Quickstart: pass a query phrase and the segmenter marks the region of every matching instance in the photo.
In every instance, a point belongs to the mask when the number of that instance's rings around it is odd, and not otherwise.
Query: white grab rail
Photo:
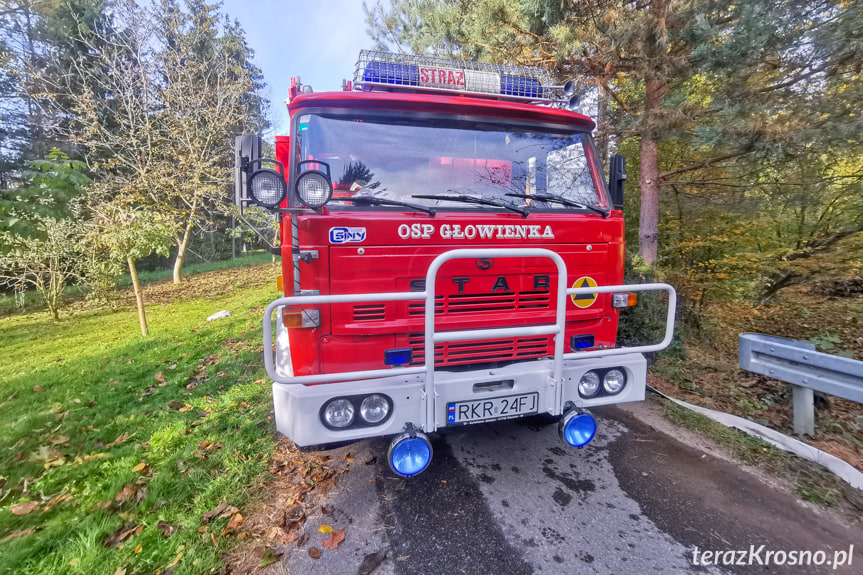
[[[267,374],[277,384],[308,384],[377,378],[425,373],[425,392],[428,421],[433,421],[434,402],[429,399],[434,397],[434,344],[442,342],[542,335],[554,335],[554,357],[552,383],[556,385],[562,378],[562,360],[658,351],[667,347],[672,341],[676,304],[676,292],[672,286],[661,283],[575,288],[567,288],[568,279],[566,265],[559,254],[545,248],[483,248],[479,249],[454,249],[438,255],[432,262],[427,271],[424,291],[282,297],[272,302],[266,308],[263,325],[264,361]],[[305,305],[362,302],[420,300],[425,299],[425,364],[421,366],[404,367],[291,377],[281,376],[275,372],[272,330],[272,315],[274,310],[285,305]],[[443,264],[454,259],[483,258],[504,258],[509,257],[541,257],[551,259],[558,268],[558,284],[555,323],[535,326],[496,328],[435,332],[435,284],[437,273]],[[659,344],[568,353],[564,353],[564,337],[566,306],[566,298],[572,295],[626,291],[650,291],[665,290],[669,295],[666,329],[663,340]]]

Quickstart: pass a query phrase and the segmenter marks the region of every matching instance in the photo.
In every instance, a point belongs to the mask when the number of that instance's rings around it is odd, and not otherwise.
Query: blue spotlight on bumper
[[[588,444],[595,436],[597,429],[597,425],[596,421],[589,412],[575,409],[571,409],[564,414],[560,421],[558,429],[561,437],[568,444],[575,447],[582,447]]]
[[[432,458],[432,447],[427,436],[421,432],[416,431],[410,424],[407,431],[395,437],[389,446],[388,455],[388,463],[393,472],[403,477],[411,477],[419,474],[427,468]]]

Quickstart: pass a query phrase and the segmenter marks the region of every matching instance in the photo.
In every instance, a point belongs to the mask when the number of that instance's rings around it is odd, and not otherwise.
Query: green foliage
[[[32,161],[29,168],[23,173],[22,182],[20,186],[5,190],[0,190],[0,233],[5,235],[2,249],[10,249],[23,244],[30,238],[45,238],[45,220],[49,218],[60,219],[70,215],[69,209],[72,200],[79,196],[83,187],[90,181],[86,174],[86,167],[82,162],[71,160],[61,151],[55,148],[51,151],[46,159]]]
[[[53,318],[57,319],[63,291],[69,281],[79,277],[81,256],[77,249],[78,242],[81,236],[81,229],[75,220],[59,220],[44,218],[34,228],[34,237],[24,239],[8,234],[1,236],[4,241],[8,241],[11,248],[7,254],[0,257],[0,285],[4,285],[19,293],[31,288],[39,293]]]

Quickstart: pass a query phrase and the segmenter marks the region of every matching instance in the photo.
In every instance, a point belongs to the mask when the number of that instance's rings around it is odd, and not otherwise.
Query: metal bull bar
[[[282,297],[272,302],[266,308],[263,325],[264,361],[267,374],[275,383],[287,385],[325,383],[425,373],[424,390],[426,409],[426,428],[434,425],[434,345],[441,342],[547,335],[554,335],[553,382],[556,386],[557,404],[562,396],[562,386],[558,384],[562,378],[563,360],[659,351],[668,347],[672,340],[676,305],[676,292],[672,286],[661,283],[575,288],[567,288],[568,278],[566,266],[560,255],[545,248],[484,248],[480,249],[454,249],[438,255],[428,267],[424,291]],[[281,306],[365,302],[417,300],[425,299],[425,336],[424,340],[426,364],[419,366],[289,377],[279,375],[275,370],[272,331],[272,312]],[[541,257],[551,259],[557,267],[558,283],[555,324],[505,328],[492,328],[435,332],[435,284],[437,273],[443,264],[453,259],[506,258],[512,257]],[[664,339],[657,344],[579,352],[564,353],[564,338],[567,296],[624,291],[652,291],[663,290],[669,293],[667,321]]]

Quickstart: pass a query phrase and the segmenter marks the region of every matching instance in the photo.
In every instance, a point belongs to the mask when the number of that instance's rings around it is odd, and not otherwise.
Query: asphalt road
[[[681,573],[844,573],[863,573],[863,527],[805,504],[765,477],[729,459],[692,434],[669,425],[648,403],[594,411],[599,423],[598,437],[587,447],[577,451],[560,442],[554,421],[536,418],[444,430],[433,437],[434,458],[428,471],[407,482],[390,473],[385,460],[387,441],[366,441],[332,451],[334,457],[355,457],[328,502],[336,510],[330,515],[311,514],[304,528],[312,536],[303,549],[293,549],[284,566],[295,575],[358,573],[367,554],[386,551],[386,558],[371,572],[377,575],[580,573],[612,574]],[[321,522],[346,531],[345,541],[335,550],[324,549],[320,559],[312,559],[306,551],[326,538],[316,530]],[[792,552],[812,552],[813,562],[823,558],[823,566],[789,566]],[[704,551],[723,552],[718,565],[705,566]],[[766,553],[785,552],[769,561]],[[851,560],[846,557],[851,545],[855,545]],[[834,568],[833,561],[844,559],[844,564]],[[366,562],[364,571],[378,562]]]

